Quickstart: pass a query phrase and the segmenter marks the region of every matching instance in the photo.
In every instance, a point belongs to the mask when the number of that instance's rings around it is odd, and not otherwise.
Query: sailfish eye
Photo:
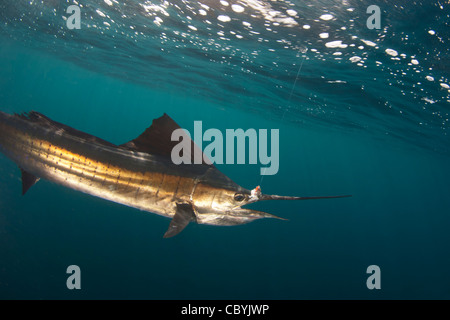
[[[234,200],[238,202],[240,202],[244,200],[245,198],[245,196],[243,194],[237,193],[234,195]]]

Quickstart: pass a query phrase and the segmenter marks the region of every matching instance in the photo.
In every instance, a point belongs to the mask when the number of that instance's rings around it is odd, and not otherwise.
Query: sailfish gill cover
[[[163,240],[160,233],[166,229],[170,220],[41,181],[22,197],[20,170],[3,154],[0,158],[0,299],[52,299],[57,298],[118,299],[450,299],[448,244],[450,240],[450,154],[449,1],[367,1],[345,0],[302,1],[233,0],[168,1],[148,0],[98,1],[18,0],[0,2],[0,110],[9,114],[37,111],[56,121],[119,146],[137,137],[157,118],[165,113],[193,134],[194,121],[202,121],[203,131],[213,127],[224,133],[228,129],[279,129],[279,171],[274,175],[260,176],[261,164],[216,164],[218,169],[240,185],[250,190],[260,184],[263,193],[298,196],[352,194],[352,198],[304,201],[270,201],[249,205],[254,209],[280,216],[290,221],[267,219],[241,226],[221,227],[192,224],[178,237]],[[81,271],[81,289],[67,289],[68,266],[77,265]],[[378,266],[377,278],[372,275],[370,266]],[[370,286],[381,280],[379,289]],[[79,28],[72,28],[78,18]]]

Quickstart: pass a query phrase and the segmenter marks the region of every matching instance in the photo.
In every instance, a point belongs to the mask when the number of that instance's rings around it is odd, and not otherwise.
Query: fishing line
[[[288,100],[287,107],[284,112],[282,118],[282,122],[284,119],[284,117],[287,111],[290,107],[290,105],[294,90],[299,77],[299,75],[306,57],[306,54],[308,50],[308,48],[306,48],[303,52],[302,49],[299,49],[299,54],[301,51],[304,55],[296,75],[293,86],[292,86]]]
[[[301,47],[298,51],[298,55],[301,52],[303,54],[303,58],[299,67],[292,87],[288,98],[287,106],[284,111],[282,117],[281,122],[283,122],[286,113],[289,108],[290,110],[290,105],[294,90],[300,74],[303,64],[306,58],[306,54],[308,50],[308,48],[302,49]],[[267,167],[264,167],[264,169],[261,175],[261,177],[259,185],[260,187],[262,184],[263,178],[264,178]]]

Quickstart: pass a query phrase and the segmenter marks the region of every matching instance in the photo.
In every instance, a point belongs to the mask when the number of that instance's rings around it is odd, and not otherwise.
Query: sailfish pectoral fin
[[[165,238],[173,237],[179,233],[188,225],[190,221],[195,221],[195,213],[193,209],[192,204],[188,203],[176,203],[177,208],[174,216],[173,217],[168,229],[164,235],[164,239]]]

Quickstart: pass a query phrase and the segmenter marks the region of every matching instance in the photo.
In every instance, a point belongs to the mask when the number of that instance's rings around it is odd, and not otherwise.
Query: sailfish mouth
[[[227,213],[229,214],[227,215],[234,216],[244,218],[250,220],[254,220],[264,218],[273,218],[283,220],[289,220],[284,218],[283,218],[264,212],[250,209],[242,208],[238,207],[240,208],[235,208]]]

